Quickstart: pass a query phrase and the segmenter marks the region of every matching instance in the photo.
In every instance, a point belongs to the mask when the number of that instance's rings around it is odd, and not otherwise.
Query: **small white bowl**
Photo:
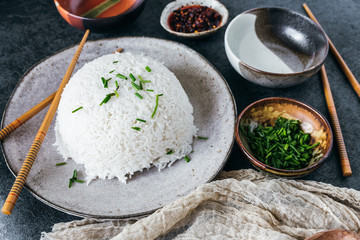
[[[164,29],[170,33],[181,37],[194,38],[198,38],[207,36],[214,33],[219,29],[225,25],[228,19],[228,11],[223,4],[216,0],[177,0],[170,3],[166,6],[162,12],[160,19],[160,23]],[[195,33],[185,33],[173,31],[170,27],[168,23],[168,19],[170,15],[173,11],[178,9],[184,6],[190,6],[193,5],[199,5],[209,7],[216,11],[222,16],[222,20],[219,26],[213,29]]]

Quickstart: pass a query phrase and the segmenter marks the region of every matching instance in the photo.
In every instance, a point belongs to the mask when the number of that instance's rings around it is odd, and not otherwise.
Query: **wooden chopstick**
[[[54,93],[49,96],[35,106],[18,118],[12,122],[0,131],[0,141],[4,140],[8,135],[23,124],[34,116],[51,103],[56,93],[55,91]]]
[[[325,68],[324,64],[321,68],[321,74],[323,87],[328,108],[331,119],[332,124],[334,131],[340,157],[340,161],[343,175],[345,177],[352,175],[352,172],[345,145],[338,118],[333,98],[330,86]]]
[[[25,183],[26,179],[44,139],[48,129],[51,123],[57,109],[61,96],[63,89],[69,80],[82,50],[90,31],[87,29],[72,60],[68,68],[56,93],[48,111],[43,121],[31,147],[26,157],[18,174],[10,192],[3,206],[1,212],[7,215],[10,215],[13,209],[21,191]]]
[[[334,45],[330,39],[327,34],[326,34],[329,44],[331,50],[338,62],[344,73],[348,79],[353,88],[359,97],[360,97],[360,85],[351,71],[340,54],[337,50]],[[311,19],[315,22],[321,27],[321,26],[305,2],[303,5],[303,7]]]

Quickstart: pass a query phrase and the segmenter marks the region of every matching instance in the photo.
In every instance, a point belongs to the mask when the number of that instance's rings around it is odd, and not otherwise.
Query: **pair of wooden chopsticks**
[[[2,208],[1,212],[7,215],[10,215],[13,209],[23,187],[40,148],[50,125],[54,116],[60,101],[61,95],[65,86],[68,82],[71,76],[82,50],[90,31],[87,29],[72,60],[65,74],[57,91],[51,95],[20,117],[3,129],[0,133],[1,140],[14,130],[39,112],[44,108],[50,103],[52,103],[43,121],[26,157],[18,174],[10,192]]]
[[[324,64],[321,68],[321,73],[323,86],[326,100],[329,112],[331,119],[332,125],[335,131],[335,136],[339,152],[343,176],[347,177],[348,176],[352,175],[352,172],[345,145],[338,118],[334,102],[332,95],[330,86]],[[341,67],[348,79],[353,88],[360,98],[360,85],[343,59],[328,36],[326,36],[330,46],[330,48]],[[305,2],[303,6],[309,17],[321,27],[319,23]]]

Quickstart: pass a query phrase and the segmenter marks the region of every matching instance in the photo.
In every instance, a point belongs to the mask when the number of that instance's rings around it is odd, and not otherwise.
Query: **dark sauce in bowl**
[[[205,6],[197,5],[191,5],[189,6],[185,6],[173,11],[168,18],[168,24],[171,30],[178,32],[189,33],[194,33],[201,32],[217,28],[221,24],[222,16],[218,12],[211,8]]]

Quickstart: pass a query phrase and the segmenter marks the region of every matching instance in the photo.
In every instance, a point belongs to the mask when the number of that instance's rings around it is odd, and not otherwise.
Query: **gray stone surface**
[[[0,111],[2,112],[17,82],[27,69],[42,59],[70,45],[77,44],[83,35],[81,31],[71,27],[61,18],[56,9],[52,0],[43,1],[37,0],[22,1],[18,0],[8,1],[0,0]],[[89,38],[93,40],[121,36],[146,36],[163,38],[183,43],[197,51],[210,61],[224,76],[228,82],[236,98],[238,113],[253,101],[266,97],[275,96],[290,97],[304,102],[316,108],[328,119],[329,118],[319,74],[317,74],[303,84],[293,87],[279,90],[269,89],[257,86],[247,81],[235,72],[226,58],[224,48],[223,39],[226,26],[211,37],[200,40],[190,40],[178,38],[167,33],[159,24],[159,20],[162,8],[170,1],[148,0],[143,13],[136,21],[129,25],[121,28],[119,33],[98,34],[92,33]],[[330,156],[323,166],[305,179],[320,181],[343,187],[348,187],[360,190],[360,162],[357,158],[360,151],[359,132],[360,110],[360,102],[332,55],[330,54],[325,62],[350,160],[352,164],[353,176],[346,178],[342,178],[337,150],[335,146]],[[306,2],[312,10],[355,75],[360,79],[360,62],[357,58],[360,54],[360,1],[350,0],[334,1],[326,0],[322,1],[310,0]],[[53,224],[62,221],[69,221],[77,218],[58,211],[45,205],[33,197],[28,191],[24,189],[11,216],[0,215],[0,239],[39,239],[41,231],[49,231]],[[251,1],[239,0],[221,0],[228,7],[230,20],[240,13],[251,8],[263,6],[275,6],[284,7],[305,14],[302,8],[302,1],[286,0],[274,0],[270,1],[262,0]],[[14,178],[7,167],[2,156],[0,156],[0,205],[2,205],[12,185]],[[247,168],[251,166],[235,144],[233,152],[224,170]]]

